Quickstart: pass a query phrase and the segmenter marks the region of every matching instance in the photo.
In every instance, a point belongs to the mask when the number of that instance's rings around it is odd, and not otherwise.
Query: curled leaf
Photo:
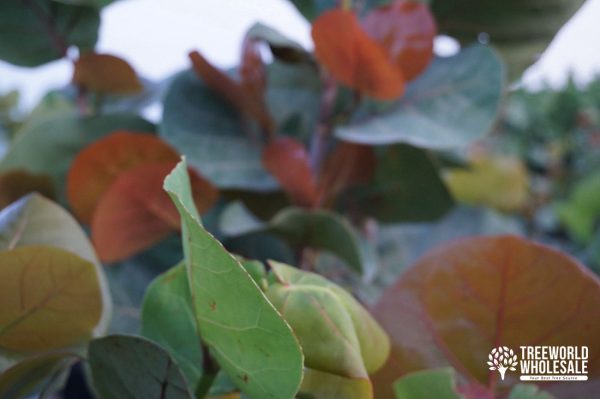
[[[231,103],[238,111],[247,115],[255,119],[260,126],[267,131],[272,131],[273,127],[273,122],[262,99],[258,99],[254,91],[256,87],[252,87],[251,91],[247,91],[243,85],[237,82],[214,66],[198,52],[194,51],[189,54],[193,69],[196,73],[208,87]],[[254,81],[253,85],[258,83]]]

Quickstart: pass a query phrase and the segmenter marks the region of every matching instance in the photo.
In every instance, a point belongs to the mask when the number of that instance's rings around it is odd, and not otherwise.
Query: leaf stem
[[[311,139],[309,156],[311,167],[314,173],[317,174],[320,168],[327,151],[326,150],[327,141],[332,131],[332,125],[331,116],[335,102],[337,91],[337,86],[335,81],[331,75],[328,75],[324,81],[324,88],[321,103],[321,107],[319,116],[319,120],[314,133]]]
[[[203,361],[203,372],[199,382],[198,383],[194,395],[196,399],[203,399],[208,397],[209,392],[212,385],[219,371],[219,366],[210,353],[208,346],[202,343]]]

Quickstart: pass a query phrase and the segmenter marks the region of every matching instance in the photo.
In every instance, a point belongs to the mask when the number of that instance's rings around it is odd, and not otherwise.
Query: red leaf
[[[273,129],[273,122],[262,99],[257,99],[253,93],[246,90],[243,85],[237,82],[211,64],[198,52],[194,51],[189,54],[193,69],[208,87],[217,93],[229,102],[241,112],[253,118],[264,129],[270,133]]]
[[[263,152],[262,159],[264,167],[276,178],[295,205],[310,207],[316,204],[317,200],[317,193],[315,181],[312,171],[310,167],[309,157],[303,144],[291,138],[279,138],[269,143],[265,148]]]
[[[404,91],[404,79],[402,75],[390,61],[383,47],[370,38],[361,27],[356,17],[352,12],[339,9],[335,9],[324,13],[314,21],[312,28],[312,35],[315,45],[315,52],[318,59],[337,80],[372,97],[384,100],[394,99],[402,95]]]
[[[522,345],[589,346],[589,377],[597,383],[600,379],[600,346],[595,344],[600,336],[600,281],[573,259],[551,248],[514,236],[499,236],[462,239],[430,252],[406,272],[397,283],[387,290],[374,309],[375,315],[390,336],[392,343],[392,353],[386,366],[373,377],[378,397],[387,397],[391,384],[401,373],[451,365],[471,384],[484,384],[490,388],[500,385],[504,390],[519,381],[516,373],[507,373],[505,381],[500,382],[498,373],[488,370],[487,361],[491,349],[502,345],[517,350]],[[586,387],[566,382],[565,389]],[[476,385],[471,385],[470,390],[474,394]]]
[[[376,162],[376,158],[375,153],[372,147],[368,146],[344,142],[340,142],[336,147],[327,160],[323,169],[319,183],[319,192],[322,199],[322,203],[328,203],[334,200],[337,195],[346,189],[354,185],[367,183],[371,180],[375,172]]]
[[[396,0],[392,4],[374,9],[368,14],[362,22],[363,27],[369,36],[382,45],[386,50],[390,58],[408,81],[413,79],[422,73],[429,64],[433,56],[433,42],[437,32],[435,21],[427,5],[409,0]]]
[[[121,174],[105,193],[100,200],[93,215],[91,227],[92,239],[101,260],[107,262],[114,262],[128,257],[158,242],[179,229],[180,223],[179,214],[163,188],[164,177],[174,169],[176,162],[161,162],[141,165]],[[214,187],[191,168],[189,171],[195,202],[199,212],[207,211],[215,202],[219,193]]]
[[[156,136],[149,134],[118,131],[107,136],[93,143],[80,152],[71,165],[67,179],[67,197],[72,208],[77,217],[84,223],[90,223],[95,208],[100,198],[112,183],[124,172],[135,167],[148,162],[170,161],[176,162],[180,159],[178,153],[171,147]]]

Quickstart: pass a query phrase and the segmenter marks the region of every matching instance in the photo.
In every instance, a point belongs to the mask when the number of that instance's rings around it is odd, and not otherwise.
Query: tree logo
[[[489,370],[495,371],[495,370],[499,372],[503,381],[507,370],[516,371],[516,367],[518,364],[518,360],[517,356],[512,349],[505,346],[493,348],[489,356],[489,360],[487,363],[489,366]]]

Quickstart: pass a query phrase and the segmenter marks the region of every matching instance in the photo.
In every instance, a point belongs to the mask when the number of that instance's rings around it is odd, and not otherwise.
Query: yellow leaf
[[[91,337],[94,329],[100,320],[102,309],[102,297],[97,275],[93,264],[68,251],[48,246],[24,246],[8,251],[0,251],[0,339],[0,349],[21,353],[32,353],[74,346],[83,343]]]
[[[504,211],[515,211],[523,208],[527,201],[529,180],[526,168],[518,158],[503,156],[488,156],[478,155],[472,158],[470,169],[451,169],[445,174],[445,179],[453,196],[457,201],[473,204],[486,205]]]

